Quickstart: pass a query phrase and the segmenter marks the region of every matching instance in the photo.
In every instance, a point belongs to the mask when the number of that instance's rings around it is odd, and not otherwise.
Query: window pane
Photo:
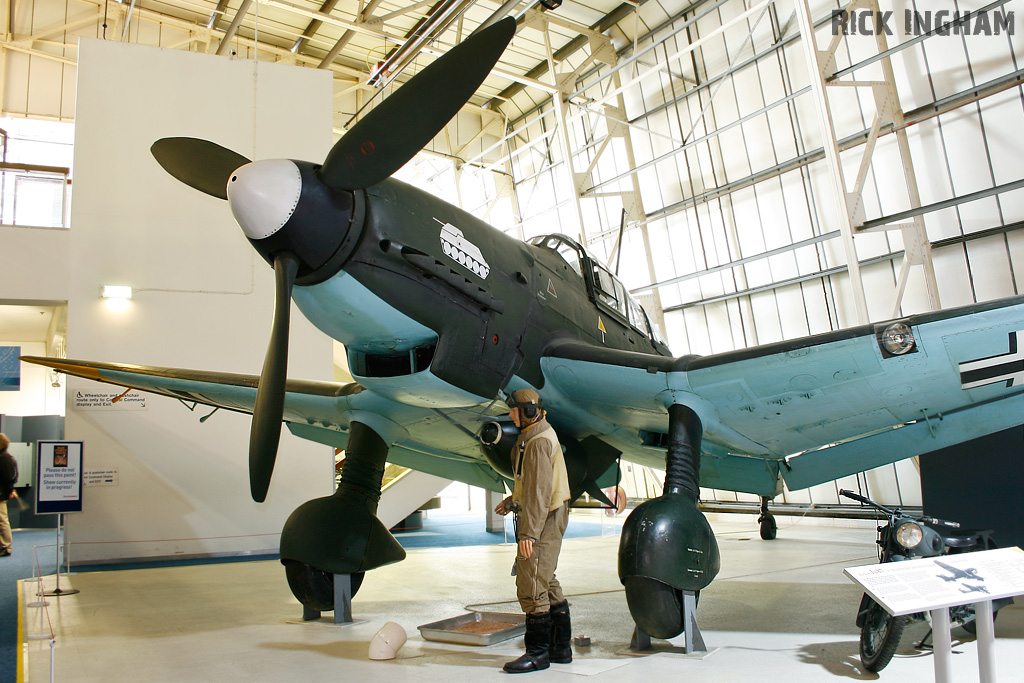
[[[46,227],[63,227],[63,179],[55,178],[43,178],[19,175],[15,177],[14,218],[14,225]]]

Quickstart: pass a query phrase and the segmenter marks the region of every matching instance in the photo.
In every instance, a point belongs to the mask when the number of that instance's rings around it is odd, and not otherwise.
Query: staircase
[[[387,528],[391,528],[419,509],[452,481],[428,474],[389,464],[386,469],[377,516]]]

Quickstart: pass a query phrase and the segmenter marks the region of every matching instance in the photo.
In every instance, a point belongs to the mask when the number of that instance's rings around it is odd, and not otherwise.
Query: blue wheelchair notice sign
[[[83,441],[39,441],[37,452],[37,487],[36,514],[58,514],[82,511]]]

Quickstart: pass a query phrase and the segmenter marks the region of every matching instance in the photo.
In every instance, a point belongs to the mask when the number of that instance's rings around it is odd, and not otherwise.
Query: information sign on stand
[[[974,603],[977,623],[980,679],[982,683],[994,683],[994,636],[992,600],[1024,595],[1024,551],[1015,547],[847,568],[844,573],[863,588],[874,600],[893,616],[930,611],[933,628],[936,683],[950,683],[951,650],[949,607]]]
[[[64,513],[82,513],[83,456],[83,441],[38,441],[37,446],[37,459],[36,514],[58,514],[57,535],[58,556],[56,576],[57,585],[54,591],[44,594],[52,596],[58,596],[78,593],[78,589],[61,589],[60,584],[61,569],[60,550],[67,559],[66,536],[65,532],[65,545],[61,544]]]
[[[83,441],[39,441],[37,451],[37,487],[36,514],[58,514],[82,511]]]

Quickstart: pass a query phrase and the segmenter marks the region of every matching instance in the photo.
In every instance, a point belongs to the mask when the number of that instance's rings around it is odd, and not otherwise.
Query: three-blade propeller
[[[469,100],[494,66],[515,33],[515,21],[509,17],[468,38],[421,71],[371,111],[335,144],[317,174],[320,181],[334,190],[361,190],[383,181],[415,156]],[[285,401],[291,294],[300,266],[300,259],[289,251],[273,255],[276,284],[274,321],[253,411],[249,449],[250,486],[253,499],[260,503],[266,498],[278,448]],[[159,139],[151,148],[152,155],[169,174],[195,189],[218,198],[227,199],[226,186],[238,168],[251,162],[246,158],[215,143],[200,139],[179,137]]]

